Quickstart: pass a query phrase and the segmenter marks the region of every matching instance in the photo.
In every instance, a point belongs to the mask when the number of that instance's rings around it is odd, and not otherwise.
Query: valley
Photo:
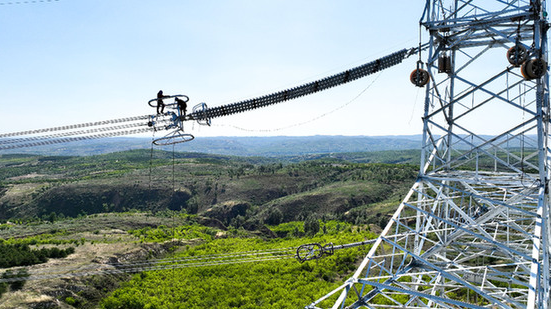
[[[304,305],[334,287],[353,270],[369,246],[340,251],[327,258],[301,263],[292,257],[281,260],[241,262],[228,266],[220,265],[193,267],[176,264],[172,269],[144,272],[137,270],[117,273],[101,272],[88,276],[83,269],[121,263],[136,263],[159,258],[178,259],[231,252],[239,253],[277,248],[295,248],[305,243],[346,243],[375,238],[414,181],[418,171],[415,164],[394,164],[397,158],[402,162],[417,162],[418,151],[386,151],[366,153],[346,153],[292,157],[250,157],[138,149],[128,151],[88,156],[52,156],[21,154],[5,154],[0,157],[0,236],[2,243],[12,246],[26,246],[35,251],[44,248],[70,249],[75,252],[63,258],[50,258],[42,263],[13,267],[2,273],[6,279],[24,268],[28,279],[20,286],[4,281],[0,308],[10,308],[16,304],[24,308],[173,308],[175,304],[185,304],[185,308],[202,308],[215,305],[208,300],[215,295],[223,296],[222,308],[243,307],[290,308]],[[52,275],[52,280],[32,280],[46,273]]]

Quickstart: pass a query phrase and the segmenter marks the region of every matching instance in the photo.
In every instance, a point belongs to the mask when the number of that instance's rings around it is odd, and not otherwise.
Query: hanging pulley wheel
[[[520,66],[526,61],[528,54],[526,48],[521,45],[516,45],[512,47],[507,51],[507,58],[510,64],[516,67]]]
[[[413,70],[410,76],[410,80],[415,86],[419,87],[423,87],[428,83],[429,79],[429,73],[425,70],[420,68]]]
[[[528,80],[542,78],[540,77],[544,76],[547,70],[547,64],[543,59],[539,58],[535,58],[527,61],[521,66],[521,72],[524,78]]]

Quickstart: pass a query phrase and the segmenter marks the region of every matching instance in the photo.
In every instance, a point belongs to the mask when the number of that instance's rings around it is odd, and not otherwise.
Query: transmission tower
[[[412,72],[412,81],[425,89],[422,154],[419,177],[353,276],[336,289],[306,307],[309,308],[550,308],[550,278],[549,163],[549,83],[547,71],[547,14],[544,1],[487,0],[483,1],[455,0],[427,0],[420,23],[421,28],[428,32],[428,46],[416,71],[428,74],[426,80]]]

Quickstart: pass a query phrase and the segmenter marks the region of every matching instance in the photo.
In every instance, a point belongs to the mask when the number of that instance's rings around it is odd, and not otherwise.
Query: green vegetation
[[[141,240],[139,241],[152,242],[160,242],[169,240],[174,238],[181,239],[186,239],[188,240],[193,239],[212,240],[217,232],[216,229],[197,224],[192,225],[187,225],[174,227],[170,227],[163,225],[156,227],[157,228],[147,227],[136,230],[131,230],[128,232]]]
[[[384,225],[415,179],[419,166],[404,163],[417,162],[418,152],[394,152],[307,155],[302,157],[272,158],[240,157],[142,150],[83,157],[16,155],[0,155],[0,229],[1,249],[18,261],[6,260],[6,267],[28,265],[75,251],[70,259],[54,261],[56,265],[101,263],[109,260],[138,261],[155,257],[188,258],[215,254],[297,247],[306,243],[343,244],[376,237],[370,230]],[[214,307],[219,308],[279,308],[302,307],[339,285],[349,276],[370,247],[366,246],[336,251],[334,255],[318,260],[301,263],[292,257],[268,261],[170,269],[133,275],[104,275],[75,279],[41,293],[55,296],[56,300],[77,308],[173,308],[174,303],[190,308]],[[3,302],[20,301],[8,291],[32,289],[16,283],[12,285],[0,285],[0,292],[4,291]],[[14,276],[10,269],[3,274]],[[30,307],[47,306],[31,303]]]
[[[323,214],[327,219],[352,220],[346,213],[354,209],[385,201],[394,202],[404,196],[414,180],[418,170],[417,166],[380,163],[352,163],[336,158],[319,159],[295,163],[262,158],[244,158],[158,151],[135,150],[126,152],[86,157],[53,157],[5,155],[0,158],[0,220],[15,220],[26,222],[52,222],[92,214],[109,212],[183,210],[190,214],[200,214],[219,221],[226,227],[232,226],[236,227],[266,223],[273,224],[305,219],[311,216],[319,219]],[[380,220],[370,215],[362,215],[363,221],[354,223],[376,223]],[[394,207],[382,207],[377,211],[386,216]],[[1,225],[0,229],[10,229],[9,225]]]
[[[3,294],[7,292],[8,290],[15,291],[21,290],[25,284],[26,280],[19,280],[21,281],[16,281],[8,283],[6,282],[0,282],[0,298],[1,298]],[[24,268],[20,268],[16,273],[12,273],[12,271],[7,270],[9,271],[4,272],[0,278],[3,279],[11,279],[15,277],[24,278],[28,277],[28,273],[26,269]]]
[[[101,302],[101,307],[106,309],[123,308],[174,308],[174,304],[187,308],[298,308],[303,307],[342,283],[338,282],[349,275],[356,267],[356,262],[365,255],[369,246],[357,248],[337,251],[334,255],[323,259],[301,263],[294,259],[244,263],[202,267],[172,269],[138,274]],[[376,237],[373,233],[359,227],[340,222],[325,222],[318,221],[318,225],[325,225],[326,229],[308,237],[295,237],[290,234],[282,239],[264,240],[258,237],[233,237],[222,239],[205,240],[202,244],[189,248],[170,256],[176,259],[195,256],[202,257],[214,254],[283,248],[297,247],[302,244],[315,242],[323,244],[330,242],[339,243],[348,243]],[[305,222],[291,222],[272,227],[276,232],[293,231],[298,227],[304,233]]]
[[[26,244],[6,244],[0,241],[0,268],[7,268],[17,266],[28,266],[41,263],[45,263],[49,258],[63,258],[70,254],[74,253],[74,248],[70,247],[65,249],[60,249],[56,247],[48,248],[44,248],[33,250]]]

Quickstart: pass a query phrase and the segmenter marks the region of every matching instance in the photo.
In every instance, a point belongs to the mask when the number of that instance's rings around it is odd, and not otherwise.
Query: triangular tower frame
[[[427,0],[420,23],[428,32],[429,40],[426,61],[418,65],[430,75],[425,94],[421,167],[419,177],[355,273],[343,285],[311,304],[308,308],[550,308],[550,261],[549,174],[551,161],[549,145],[549,80],[547,70],[547,15],[545,1],[507,0],[484,1],[454,0]]]

